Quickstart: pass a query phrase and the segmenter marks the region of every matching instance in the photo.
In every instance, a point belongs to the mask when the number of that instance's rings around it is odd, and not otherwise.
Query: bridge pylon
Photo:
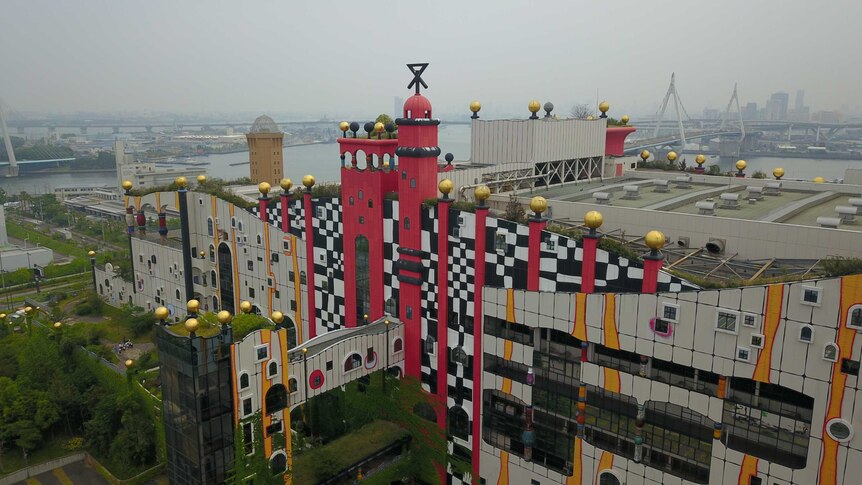
[[[9,162],[7,177],[17,177],[19,172],[16,158],[15,156],[8,129],[5,116],[5,111],[3,102],[0,99],[0,129],[2,129],[5,146]]]
[[[730,123],[735,123],[731,118],[731,107],[735,104],[738,127],[740,134],[740,145],[746,136],[744,124],[739,103],[737,91],[737,85],[735,82],[731,97],[723,114],[719,130],[724,131]]]
[[[688,121],[693,121],[685,109],[676,87],[675,82],[675,73],[672,74],[668,89],[661,106],[656,116],[657,121],[652,138],[658,138],[659,133],[665,112],[671,97],[673,98],[674,108],[676,114],[678,129],[683,150],[687,142],[683,125],[683,121],[680,109]]]

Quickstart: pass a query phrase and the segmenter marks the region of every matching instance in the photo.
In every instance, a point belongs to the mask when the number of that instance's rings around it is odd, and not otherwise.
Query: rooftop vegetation
[[[262,316],[254,314],[239,314],[234,316],[229,325],[232,329],[234,341],[239,341],[252,332],[261,329],[275,329],[274,324]],[[213,312],[200,313],[197,317],[199,326],[195,334],[199,337],[212,337],[218,335],[221,330],[221,325]],[[189,334],[185,327],[185,319],[168,327],[172,333],[182,336],[188,336]]]

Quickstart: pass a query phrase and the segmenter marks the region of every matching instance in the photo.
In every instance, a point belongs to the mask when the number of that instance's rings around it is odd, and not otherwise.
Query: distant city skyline
[[[856,22],[862,12],[862,4],[727,0],[720,7],[671,1],[656,4],[632,1],[581,4],[559,1],[530,5],[510,1],[439,3],[434,8],[400,3],[372,9],[361,3],[340,4],[257,2],[253,10],[218,1],[202,6],[161,0],[130,4],[91,0],[79,3],[9,0],[0,21],[0,75],[0,95],[13,112],[84,112],[289,113],[338,118],[390,112],[393,93],[408,96],[406,62],[431,62],[425,77],[438,114],[468,114],[467,105],[475,98],[483,103],[483,115],[522,116],[530,99],[553,102],[562,114],[574,104],[609,100],[612,115],[646,116],[655,113],[673,71],[683,100],[693,114],[708,108],[723,110],[737,81],[740,101],[762,104],[775,92],[805,89],[805,102],[815,110],[859,111],[858,79],[862,78],[862,66],[855,62]],[[764,20],[781,23],[782,41],[765,41]],[[829,22],[828,49],[813,38],[818,19]],[[704,20],[711,26],[729,28],[727,35],[706,35]]]

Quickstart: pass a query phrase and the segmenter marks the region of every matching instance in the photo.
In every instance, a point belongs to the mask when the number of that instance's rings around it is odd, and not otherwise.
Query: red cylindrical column
[[[268,216],[267,212],[269,199],[264,195],[258,199],[259,205],[259,217],[262,222],[268,223]]]
[[[449,311],[448,292],[449,280],[448,276],[449,258],[448,238],[449,212],[451,204],[447,191],[438,201],[438,234],[437,289],[437,315],[438,319],[437,336],[439,350],[437,358],[437,397],[445,404],[448,393],[448,385],[447,380],[448,370],[447,366],[448,362],[448,317]],[[443,424],[445,428],[445,413],[440,413],[440,417],[444,420]]]
[[[597,244],[600,236],[593,230],[589,234],[585,234],[582,240],[583,246],[583,254],[581,280],[581,293],[593,293],[595,286],[595,270],[596,264]]]
[[[290,218],[289,211],[289,197],[286,191],[281,196],[281,229],[283,233],[287,234],[289,231]]]
[[[642,293],[655,293],[657,290],[658,276],[663,263],[663,255],[660,250],[665,245],[665,237],[660,231],[650,231],[645,237],[645,243],[651,250],[649,254],[644,257],[644,263],[642,286]]]
[[[482,345],[483,335],[483,293],[485,265],[486,239],[486,222],[489,208],[483,203],[489,194],[488,188],[483,186],[476,189],[476,197],[480,205],[476,206],[475,219],[474,301],[474,324],[473,381],[472,437],[481,437],[481,418],[482,395],[483,349]],[[480,476],[479,458],[481,454],[480,445],[482,439],[473,439],[472,446],[472,474],[475,478]]]
[[[547,209],[547,200],[540,196],[531,198],[530,207],[534,212],[534,217],[530,218],[529,223],[528,257],[527,278],[527,291],[539,291],[541,247],[541,234],[547,225],[547,220],[540,215]]]
[[[305,216],[305,233],[306,255],[306,279],[308,318],[307,316],[308,325],[309,339],[316,336],[315,292],[314,253],[314,245],[313,238],[314,234],[313,223],[314,212],[313,211],[311,195],[311,189],[314,183],[312,178],[311,184],[306,184],[307,189],[303,195]]]

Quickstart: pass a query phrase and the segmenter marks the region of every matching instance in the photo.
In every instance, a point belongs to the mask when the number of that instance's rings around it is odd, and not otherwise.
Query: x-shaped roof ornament
[[[420,95],[420,86],[427,89],[428,86],[421,77],[422,74],[428,66],[428,63],[414,63],[410,64],[407,64],[407,66],[413,74],[414,76],[412,80],[408,85],[408,89],[415,87],[415,93]]]

